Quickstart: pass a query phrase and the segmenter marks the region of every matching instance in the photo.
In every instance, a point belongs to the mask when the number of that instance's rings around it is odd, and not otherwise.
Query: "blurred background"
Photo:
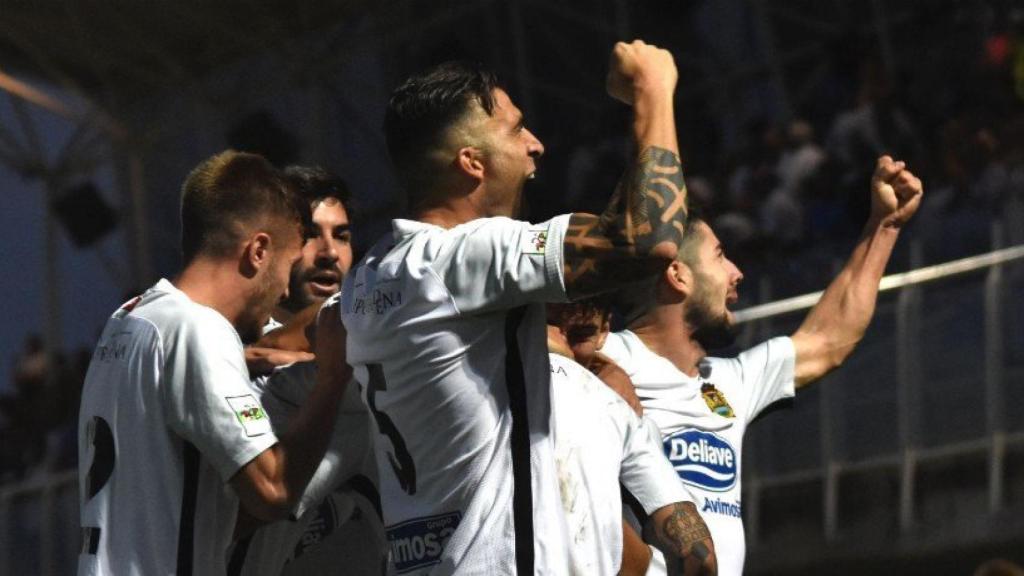
[[[901,240],[889,272],[916,270],[1024,245],[1024,6],[1011,0],[592,0],[253,2],[138,2],[87,0],[59,3],[0,0],[0,243],[6,270],[0,277],[4,316],[0,333],[0,574],[71,574],[78,548],[75,424],[82,379],[102,323],[120,303],[179,268],[178,191],[185,174],[199,161],[227,147],[261,152],[276,164],[319,164],[344,176],[356,195],[356,248],[367,248],[404,207],[384,146],[381,124],[389,92],[405,75],[452,57],[478,60],[497,70],[547,151],[526,193],[530,220],[572,210],[600,211],[629,155],[629,111],[603,93],[607,59],[613,41],[638,38],[672,50],[679,68],[677,119],[689,189],[745,274],[739,309],[822,289],[843,263],[868,214],[868,184],[875,157],[885,152],[906,160],[927,186],[924,205]],[[968,574],[993,557],[1024,563],[1024,272],[1020,259],[981,258],[970,272],[915,283],[886,292],[865,341],[843,369],[753,425],[747,435],[744,508],[750,574]],[[793,331],[803,315],[789,311],[745,322],[743,343]]]

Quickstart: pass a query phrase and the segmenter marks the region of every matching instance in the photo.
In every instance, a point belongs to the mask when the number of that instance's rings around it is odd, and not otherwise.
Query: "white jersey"
[[[565,526],[559,498],[550,431],[550,381],[543,302],[565,300],[561,251],[568,215],[537,225],[501,218],[480,219],[448,229],[409,220],[395,220],[392,233],[384,237],[346,278],[342,292],[342,317],[348,332],[347,354],[379,432],[376,445],[383,508],[395,571],[401,574],[564,574],[567,570]]]
[[[791,339],[787,337],[774,338],[743,352],[735,358],[706,358],[705,376],[691,377],[678,370],[671,362],[648,349],[636,335],[627,330],[609,335],[602,350],[625,370],[633,381],[647,417],[654,421],[661,431],[665,452],[678,474],[679,479],[698,497],[698,509],[708,526],[714,540],[720,575],[742,575],[745,553],[745,543],[741,514],[741,455],[743,435],[749,422],[774,401],[793,396],[795,352]],[[660,559],[652,563],[652,569],[661,563]]]
[[[277,441],[258,399],[252,394],[241,342],[232,325],[218,312],[194,302],[165,279],[160,281],[142,296],[124,305],[109,318],[95,351],[85,381],[79,418],[79,480],[83,545],[78,564],[78,574],[224,574],[226,550],[232,536],[238,505],[237,496],[227,483],[238,470]]]
[[[324,457],[302,495],[291,518],[260,527],[250,536],[234,544],[230,555],[228,575],[277,576],[287,572],[308,576],[337,573],[339,558],[344,560],[347,572],[356,575],[381,575],[387,549],[384,536],[377,485],[376,463],[372,450],[370,416],[361,399],[356,382],[350,382],[344,393],[332,436]],[[286,432],[315,385],[316,363],[311,361],[279,367],[270,374],[253,379],[254,389],[270,418],[275,433],[280,435]]]
[[[652,437],[640,419],[622,398],[586,369],[571,359],[554,354],[550,356],[552,380],[552,397],[556,462],[563,506],[566,513],[570,543],[571,574],[581,576],[617,574],[621,566],[623,517],[621,490],[627,490],[648,515],[667,504],[694,500],[678,481],[675,472],[662,452],[660,438]]]

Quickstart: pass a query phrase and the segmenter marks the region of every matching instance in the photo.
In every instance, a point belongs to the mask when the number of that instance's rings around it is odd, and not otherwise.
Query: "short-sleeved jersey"
[[[359,396],[358,386],[350,381],[343,395],[333,433],[324,457],[302,495],[291,518],[262,526],[250,536],[235,543],[229,556],[229,574],[278,576],[285,572],[311,576],[337,573],[339,559],[344,559],[346,570],[353,574],[379,575],[386,556],[386,544],[380,512],[376,465],[372,447],[370,415]],[[315,385],[316,362],[302,362],[276,368],[271,374],[253,378],[253,388],[270,418],[275,433],[281,435],[286,432]]]
[[[582,576],[618,573],[621,566],[623,513],[620,489],[628,490],[648,515],[667,504],[694,500],[678,481],[675,472],[662,452],[660,440],[651,436],[641,420],[619,396],[585,368],[571,359],[552,354],[550,358],[552,379],[552,397],[556,462],[563,505],[565,509],[570,542],[571,574]]]
[[[478,219],[449,229],[412,221],[395,220],[392,233],[382,238],[346,278],[342,292],[342,317],[348,333],[347,355],[379,433],[376,448],[383,509],[395,572],[402,574],[509,574],[522,573],[563,574],[567,568],[564,518],[559,500],[550,429],[550,380],[543,301],[565,301],[561,251],[568,215],[538,225],[501,218]]]
[[[749,422],[774,401],[793,396],[795,352],[791,339],[787,337],[774,338],[741,353],[735,358],[705,358],[701,376],[691,377],[678,370],[671,362],[649,350],[636,335],[628,330],[610,335],[601,351],[620,365],[632,379],[646,416],[657,424],[661,432],[664,451],[681,480],[697,498],[697,506],[713,537],[720,575],[742,575],[745,553],[745,543],[741,514],[741,455],[743,436]],[[657,566],[664,564],[659,559],[653,562],[649,574],[659,574]]]
[[[78,566],[78,574],[224,574],[225,555],[235,523],[239,500],[227,482],[239,469],[277,441],[264,410],[251,390],[241,342],[232,325],[220,313],[194,302],[164,279],[144,294],[116,311],[106,324],[88,370],[83,390],[78,429],[79,475],[83,547]]]

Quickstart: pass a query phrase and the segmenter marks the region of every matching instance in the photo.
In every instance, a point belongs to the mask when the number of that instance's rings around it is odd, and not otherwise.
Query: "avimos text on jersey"
[[[459,524],[462,513],[453,512],[445,514],[410,520],[388,527],[387,531],[391,552],[391,556],[396,569],[396,573],[400,574],[439,563],[445,545]]]
[[[691,429],[684,429],[664,439],[664,450],[680,478],[687,484],[711,491],[727,491],[735,485],[737,478],[737,461],[735,451],[726,440],[712,433]]]

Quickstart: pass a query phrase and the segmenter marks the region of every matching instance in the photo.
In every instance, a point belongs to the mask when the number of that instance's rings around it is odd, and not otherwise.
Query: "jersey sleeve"
[[[166,376],[162,385],[165,416],[172,430],[194,445],[204,457],[209,459],[225,483],[242,467],[262,452],[277,442],[265,410],[250,385],[239,340],[229,325],[211,319],[189,318],[181,323],[165,343],[166,351],[165,362]]]
[[[562,247],[570,215],[563,215],[543,223],[535,224],[503,218],[490,218],[453,228],[438,238],[432,246],[431,270],[438,276],[448,291],[457,310],[462,314],[514,307],[531,302],[560,302],[566,300],[564,280]]]
[[[643,508],[648,516],[658,509],[676,502],[696,501],[683,485],[663,451],[660,435],[655,426],[646,425],[645,420],[636,416],[626,403],[619,398],[615,398],[618,402],[609,404],[609,412],[623,435],[623,455],[620,473],[620,482],[623,488],[631,494]]]
[[[795,366],[795,349],[790,337],[776,337],[745,351],[728,361],[734,370],[738,371],[743,393],[746,397],[746,420],[750,421],[771,404],[781,399],[792,397],[795,392],[794,386]],[[715,375],[713,371],[710,380],[715,381]]]

